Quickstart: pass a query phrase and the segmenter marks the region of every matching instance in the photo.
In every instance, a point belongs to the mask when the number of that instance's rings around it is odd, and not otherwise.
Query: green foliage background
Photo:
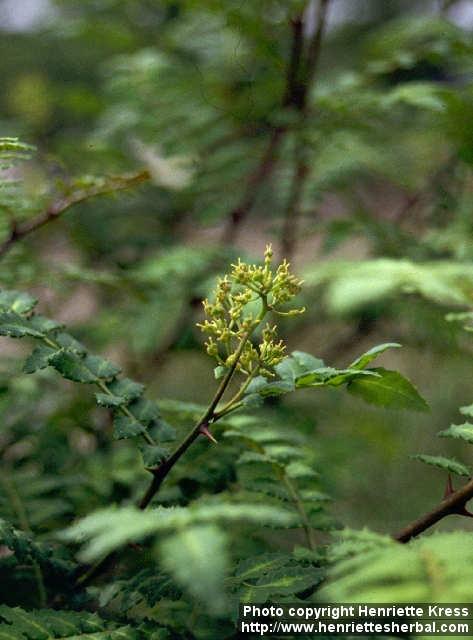
[[[237,602],[275,600],[470,601],[470,520],[453,515],[409,545],[402,546],[387,537],[440,501],[448,472],[469,477],[472,403],[470,314],[473,298],[473,41],[463,2],[328,2],[328,21],[311,68],[290,72],[298,21],[303,15],[302,41],[308,46],[317,30],[317,2],[266,0],[250,3],[237,1],[53,0],[46,18],[16,32],[5,22],[0,43],[0,163],[0,603],[0,637],[31,638],[36,621],[50,637],[79,636],[121,638],[232,638]],[[196,323],[202,320],[201,301],[237,257],[258,263],[268,241],[305,282],[297,303],[307,307],[305,315],[277,320],[290,352],[309,353],[327,363],[290,361],[303,368],[282,381],[298,389],[294,395],[256,388],[260,406],[247,406],[215,425],[216,447],[201,437],[174,469],[147,512],[134,507],[148,484],[148,468],[165,458],[206,407],[218,384]],[[404,400],[381,396],[351,370],[368,368],[402,391],[395,369],[411,381],[429,404],[429,413],[411,385]],[[116,558],[88,587],[76,585],[82,563],[97,562],[110,551]],[[375,364],[355,365],[359,355],[384,342],[403,345],[380,352]],[[50,218],[33,233],[20,233],[45,212]],[[425,555],[435,558],[435,576],[424,570]],[[143,432],[159,443],[136,445]],[[315,547],[307,544],[307,527],[314,531]]]

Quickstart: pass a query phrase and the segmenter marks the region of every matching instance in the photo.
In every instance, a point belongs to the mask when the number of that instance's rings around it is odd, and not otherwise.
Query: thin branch
[[[461,488],[447,495],[436,507],[408,525],[392,537],[402,543],[406,543],[412,538],[422,533],[447,516],[455,514],[462,515],[469,515],[466,511],[466,504],[473,496],[473,478]]]
[[[282,478],[283,482],[287,489],[290,495],[296,509],[300,516],[303,528],[305,533],[308,546],[313,552],[316,549],[317,545],[314,535],[314,531],[312,527],[307,513],[299,494],[288,476],[283,472]]]
[[[303,196],[304,188],[309,171],[309,166],[305,157],[305,143],[297,141],[294,150],[296,159],[293,179],[291,185],[282,228],[281,232],[280,255],[289,260],[292,258],[296,247],[297,235],[301,213],[301,207]]]
[[[306,122],[308,98],[315,79],[320,57],[322,42],[326,27],[328,8],[330,0],[320,0],[319,5],[315,31],[309,43],[305,63],[303,86],[298,107],[300,114],[299,128],[301,132],[295,143],[295,168],[284,218],[281,235],[281,247],[280,252],[285,258],[290,259],[294,253],[296,245],[304,189],[309,173],[309,167],[303,130]]]
[[[10,235],[4,242],[0,244],[0,257],[6,254],[16,242],[20,241],[33,232],[47,224],[59,218],[62,214],[75,205],[83,202],[95,197],[106,195],[131,188],[149,180],[151,176],[146,169],[136,173],[113,177],[108,178],[104,184],[77,190],[52,202],[46,209],[31,219],[20,222],[13,221],[10,230]]]
[[[226,244],[232,244],[241,225],[252,209],[262,188],[277,166],[279,147],[288,129],[287,126],[280,125],[273,127],[265,150],[256,168],[248,177],[245,190],[238,204],[232,209],[228,215],[222,238],[222,242]],[[283,108],[297,106],[300,102],[301,85],[299,81],[303,49],[303,28],[302,15],[298,15],[295,19],[291,20],[292,36],[290,57],[287,69],[286,86],[281,103]]]
[[[258,165],[253,173],[248,178],[246,188],[240,202],[229,212],[221,241],[225,244],[232,244],[235,240],[239,228],[252,209],[262,188],[266,181],[273,173],[277,164],[277,154],[281,142],[286,132],[286,127],[281,126],[273,129],[265,151]]]
[[[216,422],[220,416],[215,415],[215,410],[232,379],[237,367],[240,357],[247,342],[251,334],[257,325],[242,338],[242,339],[236,352],[234,362],[221,382],[209,406],[204,414],[193,428],[171,455],[162,463],[157,467],[150,470],[153,475],[152,481],[143,497],[139,503],[139,509],[145,510],[159,489],[162,483],[177,462],[197,438],[201,435],[211,422]]]
[[[328,8],[330,0],[320,0],[319,5],[315,32],[314,33],[309,44],[306,62],[305,83],[305,90],[303,108],[305,108],[307,104],[307,98],[314,81],[318,68],[320,57],[322,41],[325,33],[327,20]]]
[[[292,33],[291,54],[287,72],[286,90],[283,102],[283,106],[294,106],[298,107],[300,103],[300,95],[304,88],[300,81],[301,69],[301,64],[303,53],[304,38],[303,33],[303,17],[301,13],[296,18],[291,21]]]
[[[251,382],[257,375],[259,371],[259,364],[249,374],[246,380],[235,394],[228,402],[219,412],[214,414],[215,418],[219,418],[229,413],[235,406],[239,404]]]

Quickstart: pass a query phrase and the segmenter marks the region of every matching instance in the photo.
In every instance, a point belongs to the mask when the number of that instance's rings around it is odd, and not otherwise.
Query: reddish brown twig
[[[447,483],[447,487],[444,498],[436,507],[408,525],[395,535],[394,539],[402,543],[406,543],[412,538],[422,533],[447,516],[456,514],[469,517],[473,517],[471,513],[466,510],[466,505],[469,500],[473,498],[473,479],[470,479],[465,485],[458,490],[454,491],[451,484],[451,480]]]
[[[8,238],[0,245],[0,257],[6,254],[16,242],[20,241],[27,236],[38,229],[60,217],[62,214],[75,205],[95,197],[106,195],[119,191],[131,188],[149,180],[151,176],[146,169],[136,173],[112,177],[108,178],[103,184],[77,190],[54,201],[47,206],[45,210],[41,212],[34,217],[23,222],[12,221]]]
[[[222,238],[222,243],[229,244],[234,242],[237,233],[241,225],[251,211],[266,180],[272,175],[277,165],[279,147],[288,129],[287,126],[280,125],[272,128],[268,141],[262,156],[254,171],[248,177],[245,190],[238,204],[232,209],[228,215]],[[283,108],[298,107],[304,89],[300,82],[300,73],[303,50],[303,26],[302,13],[295,18],[291,20],[292,36],[290,57],[287,69],[286,80],[286,87],[281,102]]]
[[[299,225],[304,190],[309,173],[309,167],[304,139],[300,138],[295,143],[295,169],[285,213],[281,236],[281,246],[280,253],[287,259],[291,258],[295,250]],[[307,104],[309,95],[315,79],[320,57],[322,41],[326,26],[328,8],[330,0],[320,0],[319,9],[315,31],[310,41],[306,58],[303,81],[303,87],[297,107],[300,113],[299,129],[303,130],[307,115]]]

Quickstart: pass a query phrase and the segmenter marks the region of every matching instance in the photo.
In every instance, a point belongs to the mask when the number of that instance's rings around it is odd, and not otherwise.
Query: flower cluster
[[[212,302],[207,299],[203,302],[206,319],[198,325],[208,338],[205,344],[208,354],[215,358],[220,367],[228,368],[235,364],[239,371],[249,376],[253,376],[257,373],[268,377],[274,375],[272,370],[285,356],[285,345],[277,336],[277,327],[266,324],[262,331],[260,343],[255,346],[250,339],[253,333],[262,323],[266,315],[271,312],[281,315],[294,315],[302,313],[305,309],[294,309],[284,310],[279,307],[291,300],[300,292],[302,281],[291,274],[288,261],[283,261],[274,272],[272,268],[273,249],[268,245],[265,252],[263,265],[248,264],[240,260],[233,266],[230,275],[219,279]]]

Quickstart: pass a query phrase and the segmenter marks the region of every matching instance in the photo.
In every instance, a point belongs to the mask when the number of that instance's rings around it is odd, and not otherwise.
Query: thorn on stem
[[[208,428],[208,424],[202,424],[200,428],[200,433],[206,437],[212,442],[215,444],[218,444],[218,442],[211,433]]]
[[[448,476],[445,490],[444,495],[444,499],[446,499],[452,495],[455,491],[453,486],[451,474],[449,472]],[[473,517],[473,513],[472,513],[466,509],[466,502],[458,506],[452,513],[463,516],[468,517]]]
[[[451,474],[449,472],[446,485],[444,493],[444,499],[448,498],[455,491],[453,487]]]

